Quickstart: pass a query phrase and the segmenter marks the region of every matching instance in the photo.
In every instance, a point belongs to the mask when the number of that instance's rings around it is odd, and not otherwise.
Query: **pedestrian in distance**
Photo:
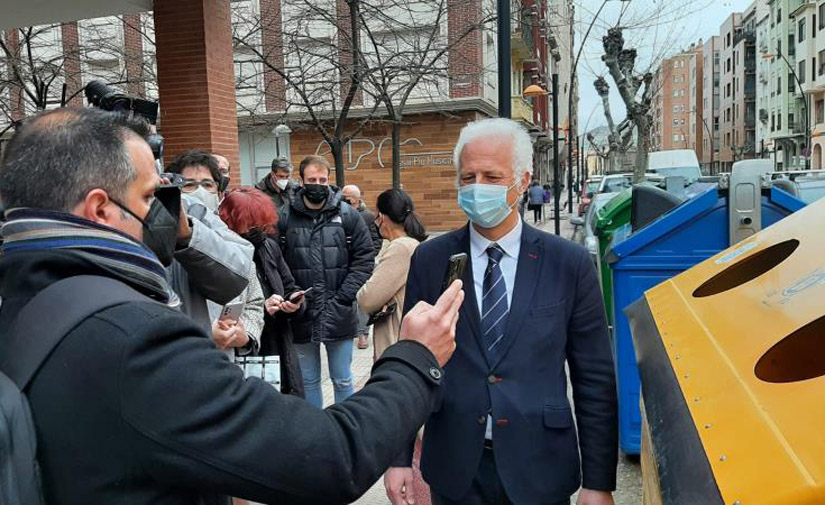
[[[412,199],[404,190],[392,189],[379,194],[376,205],[378,213],[376,220],[382,237],[388,241],[388,245],[379,254],[374,272],[365,285],[358,291],[358,302],[362,310],[371,315],[373,321],[374,359],[378,359],[388,347],[397,342],[401,321],[401,310],[404,305],[404,297],[411,258],[417,246],[427,238],[425,229],[415,212]]]
[[[35,455],[29,453],[26,468],[39,467],[39,477],[29,482],[11,477],[31,499],[21,503],[76,504],[128,503],[133,505],[225,503],[225,495],[265,503],[351,503],[371,487],[432,411],[442,388],[443,367],[455,350],[454,331],[463,295],[458,280],[432,305],[421,303],[403,318],[399,341],[374,366],[370,382],[348,400],[322,411],[293,396],[283,395],[258,378],[247,378],[214,345],[203,328],[171,306],[165,272],[154,251],[174,247],[178,235],[162,231],[170,224],[166,187],[162,186],[146,136],[149,131],[145,123],[96,109],[61,108],[38,114],[25,122],[8,142],[0,169],[0,198],[8,208],[2,234],[5,240],[0,265],[0,396],[18,395],[16,412],[32,417],[34,425],[16,424],[11,428],[38,447]],[[25,454],[17,444],[1,456],[4,470]],[[70,329],[58,335],[48,333],[64,324]],[[2,402],[0,415],[7,419],[9,403]],[[0,426],[5,437],[9,426]]]
[[[369,278],[374,268],[374,252],[368,229],[357,210],[343,201],[342,193],[330,187],[331,168],[327,160],[320,156],[307,156],[301,163],[298,170],[303,184],[287,205],[282,208],[279,223],[280,239],[285,260],[295,278],[296,284],[303,290],[312,289],[306,296],[307,310],[293,319],[293,333],[302,373],[307,401],[322,408],[320,344],[327,350],[329,370],[337,403],[352,395],[354,388],[351,367],[353,352],[353,340],[357,337],[358,325],[355,301],[357,292]]]
[[[538,224],[542,218],[542,211],[544,203],[544,191],[537,181],[534,180],[530,185],[528,189],[529,199],[529,210],[533,211],[534,224]]]
[[[530,180],[533,151],[529,133],[510,119],[487,119],[470,123],[461,130],[453,155],[459,182],[458,202],[471,222],[465,227],[420,244],[412,258],[405,299],[407,311],[420,301],[434,301],[440,292],[444,271],[433,266],[445,264],[451,256],[462,253],[469,257],[463,279],[468,291],[457,328],[457,353],[445,369],[447,379],[440,403],[425,425],[421,463],[423,475],[430,487],[434,505],[567,504],[578,489],[578,505],[613,505],[618,451],[618,427],[616,386],[612,356],[597,275],[585,248],[524,224],[513,207]],[[412,446],[408,446],[385,476],[385,487],[394,505],[406,504],[412,480]],[[575,405],[576,423],[568,397],[568,366]]]
[[[276,209],[280,210],[283,206],[287,205],[297,189],[296,185],[291,179],[293,167],[289,160],[283,157],[273,159],[271,166],[271,171],[258,182],[256,188],[262,191],[270,197]]]

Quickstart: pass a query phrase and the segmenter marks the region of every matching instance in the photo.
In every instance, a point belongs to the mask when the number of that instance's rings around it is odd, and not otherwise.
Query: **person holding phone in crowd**
[[[412,258],[405,299],[405,311],[421,301],[431,302],[440,295],[449,258],[462,253],[469,257],[463,279],[467,294],[457,326],[457,352],[446,368],[445,393],[425,426],[421,463],[422,473],[430,488],[434,505],[503,505],[514,504],[570,505],[570,498],[579,488],[578,505],[613,505],[618,453],[618,418],[614,366],[597,274],[585,248],[524,224],[515,208],[532,175],[533,147],[527,130],[513,120],[497,118],[474,121],[462,129],[453,154],[459,182],[458,203],[471,222],[466,226],[420,245]],[[412,437],[408,448],[385,475],[386,490],[394,505],[408,505],[412,484]],[[568,398],[568,366],[575,405],[575,417]]]
[[[411,258],[417,246],[427,238],[425,229],[415,212],[412,198],[402,189],[391,189],[380,194],[376,205],[378,212],[375,221],[381,237],[390,242],[378,256],[376,266],[372,276],[359,291],[357,297],[361,310],[370,315],[373,325],[374,351],[374,359],[378,359],[385,349],[397,341],[401,320],[401,310],[404,305],[404,295]]]
[[[266,299],[265,306],[267,314],[261,336],[260,356],[279,356],[281,369],[281,393],[304,397],[304,389],[297,354],[294,348],[291,320],[293,314],[301,314],[305,308],[302,294],[285,262],[279,246],[271,234],[277,232],[278,214],[270,198],[258,189],[242,187],[227,192],[219,210],[220,217],[232,230],[254,245],[253,259],[259,281]],[[289,298],[299,295],[293,303]]]

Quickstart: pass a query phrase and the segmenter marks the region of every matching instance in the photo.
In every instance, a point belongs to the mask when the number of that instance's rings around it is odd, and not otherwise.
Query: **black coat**
[[[407,341],[392,347],[375,366],[370,383],[346,401],[321,411],[295,396],[283,395],[259,379],[243,379],[242,373],[187,316],[148,300],[108,308],[84,321],[64,338],[36,375],[27,391],[35,425],[46,500],[50,505],[87,504],[190,505],[214,503],[219,495],[230,495],[265,503],[292,504],[347,504],[369,489],[426,419],[438,393],[440,372],[431,353],[419,344]],[[71,274],[109,275],[96,265],[63,252],[31,252],[0,258],[0,353],[5,352],[6,332],[22,306],[45,286]]]
[[[376,214],[367,208],[365,204],[361,203],[358,208],[358,211],[368,228],[373,247],[374,252],[376,256],[380,253],[382,246],[383,240],[376,224]]]
[[[281,376],[281,393],[304,397],[304,387],[296,350],[294,348],[291,319],[293,315],[281,313],[275,313],[272,317],[267,313],[265,317],[265,324],[262,332],[260,355],[267,356],[280,356]],[[268,298],[274,294],[287,298],[293,293],[300,290],[296,285],[293,277],[283,258],[279,245],[272,238],[268,238],[263,242],[255,245],[254,261],[256,266],[257,274],[265,297]],[[303,312],[306,305],[302,305],[302,309],[297,315]]]
[[[299,192],[281,211],[279,226],[282,250],[287,264],[301,289],[314,288],[306,297],[307,309],[304,314],[293,319],[293,335],[296,343],[337,341],[354,338],[357,334],[357,317],[354,303],[359,289],[369,278],[374,268],[374,252],[366,224],[355,209],[341,201],[341,194],[330,189],[325,205],[320,211],[312,212],[307,209]]]

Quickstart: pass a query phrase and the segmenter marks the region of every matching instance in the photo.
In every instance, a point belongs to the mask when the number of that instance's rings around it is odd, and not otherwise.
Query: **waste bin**
[[[755,172],[738,173],[735,168],[730,177],[721,181],[719,187],[711,187],[643,228],[625,237],[618,233],[606,256],[612,276],[613,294],[613,342],[619,399],[620,447],[627,454],[639,454],[641,442],[641,416],[639,406],[639,379],[630,331],[623,309],[642,296],[646,290],[688,269],[740,240],[804,207],[804,203],[778,188],[771,187],[770,180]]]
[[[645,418],[642,463],[644,503],[720,505],[724,504],[809,505],[825,503],[825,401],[825,365],[823,339],[825,332],[825,268],[821,268],[825,236],[813,230],[825,229],[825,201],[821,200],[681,274],[647,291],[645,296],[627,308],[641,379]]]
[[[602,291],[608,323],[613,328],[613,303],[612,280],[609,266],[604,259],[610,244],[613,239],[613,235],[616,230],[630,222],[631,215],[632,189],[627,189],[619,193],[599,210],[596,216],[595,233],[599,241],[599,252],[600,264],[599,269]]]

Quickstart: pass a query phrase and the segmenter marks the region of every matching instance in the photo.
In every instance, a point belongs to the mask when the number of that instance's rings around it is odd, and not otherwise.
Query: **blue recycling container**
[[[612,342],[617,376],[619,411],[620,449],[627,455],[640,454],[641,444],[640,382],[630,330],[624,309],[644,295],[645,291],[694,266],[730,246],[728,190],[713,186],[673,209],[645,227],[631,233],[629,224],[617,231],[605,257],[612,270],[614,307],[614,330]],[[777,188],[761,189],[761,227],[765,228],[805,206],[804,202]]]

